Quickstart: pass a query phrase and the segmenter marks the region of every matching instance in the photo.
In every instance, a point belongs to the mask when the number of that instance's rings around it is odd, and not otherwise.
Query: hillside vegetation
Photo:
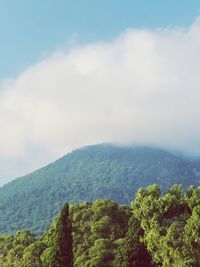
[[[0,232],[14,232],[21,229],[27,228],[39,234],[47,227],[52,219],[62,206],[64,202],[73,203],[80,203],[84,201],[94,201],[97,199],[106,199],[115,201],[121,204],[129,204],[138,188],[147,186],[156,182],[164,193],[172,184],[181,184],[186,188],[191,185],[200,185],[200,162],[190,160],[163,150],[144,147],[120,147],[112,145],[95,145],[76,150],[53,163],[26,176],[19,178],[0,188]]]
[[[200,187],[190,187],[186,193],[179,184],[172,187],[163,195],[160,194],[160,189],[158,185],[154,184],[145,189],[139,189],[130,207],[124,205],[120,205],[113,201],[107,200],[96,200],[94,203],[86,202],[71,205],[68,213],[68,206],[66,203],[61,212],[56,216],[51,225],[40,238],[36,238],[30,231],[25,230],[17,232],[15,235],[5,234],[0,236],[0,266],[5,267],[59,267],[63,266],[76,267],[153,267],[161,266],[166,267],[196,267],[200,266]]]

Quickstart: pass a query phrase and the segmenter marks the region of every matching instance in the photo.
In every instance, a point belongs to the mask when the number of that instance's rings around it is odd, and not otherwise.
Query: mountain
[[[17,179],[7,184],[0,188],[0,232],[13,232],[20,229],[28,228],[37,233],[41,233],[49,224],[54,216],[60,209],[66,200],[70,203],[88,201],[92,201],[98,199],[111,199],[123,204],[129,204],[132,200],[137,189],[141,187],[145,187],[153,183],[158,183],[163,191],[167,190],[173,184],[182,184],[185,188],[191,185],[200,185],[200,161],[188,159],[182,156],[159,149],[138,146],[132,147],[123,147],[106,144],[90,146],[78,149],[66,155],[53,163],[30,174]]]

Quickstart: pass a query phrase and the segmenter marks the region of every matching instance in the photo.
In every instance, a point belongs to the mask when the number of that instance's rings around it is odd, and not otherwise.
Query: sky
[[[178,150],[189,155],[200,156],[200,88],[200,19],[199,15],[200,7],[199,1],[166,1],[128,0],[124,1],[114,0],[87,0],[81,1],[53,0],[17,0],[0,0],[0,120],[1,124],[0,135],[0,186],[16,177],[30,172],[52,161],[78,147],[90,144],[109,142],[120,144],[143,144]]]

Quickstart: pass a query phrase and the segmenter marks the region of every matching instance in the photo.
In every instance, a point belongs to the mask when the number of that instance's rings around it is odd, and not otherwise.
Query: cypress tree
[[[55,267],[73,267],[73,249],[72,232],[72,228],[71,223],[69,217],[69,204],[65,203],[61,211],[56,227],[55,244],[53,248],[52,262],[50,266]]]

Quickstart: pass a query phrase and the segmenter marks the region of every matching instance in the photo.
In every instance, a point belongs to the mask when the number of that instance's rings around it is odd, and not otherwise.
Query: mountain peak
[[[153,183],[158,183],[163,191],[167,190],[172,184],[183,184],[184,187],[194,184],[199,186],[200,169],[200,165],[197,161],[193,161],[161,149],[142,146],[118,146],[111,144],[99,144],[80,148],[71,152],[54,162],[30,174],[17,179],[0,188],[0,231],[13,231],[24,228],[29,228],[36,232],[40,232],[46,227],[53,217],[61,207],[65,201],[70,203],[88,201],[104,198],[117,201],[118,203],[127,204],[131,202],[137,189],[141,187],[145,187]]]

